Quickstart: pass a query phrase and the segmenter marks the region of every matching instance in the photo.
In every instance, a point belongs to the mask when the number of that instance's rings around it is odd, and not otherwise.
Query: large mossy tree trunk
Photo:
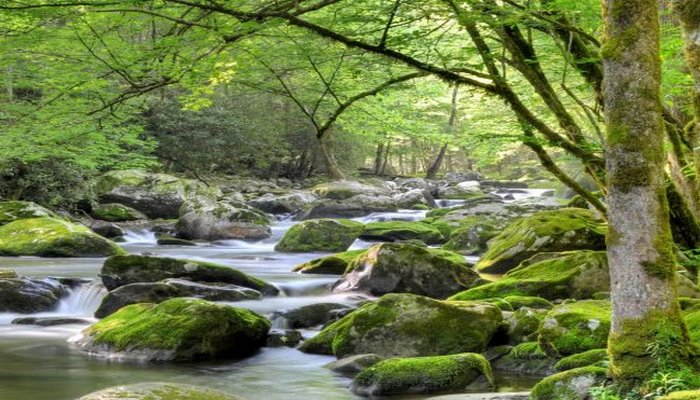
[[[606,126],[606,172],[608,195],[608,255],[611,279],[612,324],[608,347],[613,377],[622,388],[634,386],[650,377],[658,368],[651,346],[659,342],[662,335],[676,342],[673,353],[664,357],[678,357],[678,363],[689,346],[689,340],[676,297],[674,256],[664,175],[665,155],[663,146],[664,132],[660,94],[660,76],[658,2],[653,0],[603,0],[605,30],[603,47],[605,120]]]

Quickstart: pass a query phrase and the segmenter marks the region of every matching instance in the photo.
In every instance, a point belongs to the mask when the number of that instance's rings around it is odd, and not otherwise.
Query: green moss
[[[611,309],[610,302],[599,300],[587,300],[557,306],[550,310],[540,326],[539,333],[539,342],[544,351],[554,357],[571,355],[594,349],[606,348],[608,336],[610,329]]]
[[[437,392],[464,389],[478,377],[484,376],[490,385],[494,386],[495,382],[489,362],[480,354],[464,353],[452,355],[430,357],[398,358],[382,361],[364,370],[354,379],[352,388],[355,393],[366,395],[391,395],[409,393],[433,393]]]
[[[133,221],[135,220],[146,219],[146,216],[134,209],[120,204],[113,203],[111,204],[107,204],[99,205],[93,209],[92,216],[97,219],[112,222]]]
[[[538,342],[526,342],[518,345],[514,347],[511,351],[511,355],[516,358],[528,360],[545,359],[551,358],[547,354],[543,352]]]
[[[454,300],[476,300],[494,298],[505,298],[511,296],[535,296],[550,300],[572,298],[583,299],[592,297],[594,293],[609,290],[609,281],[606,252],[588,251],[571,251],[573,252],[554,253],[536,256],[507,273],[502,279],[461,292],[450,298]]]
[[[596,217],[594,213],[588,210],[573,208],[566,208],[557,210],[545,211],[518,220],[504,229],[502,233],[491,240],[488,250],[476,265],[477,270],[492,273],[506,272],[533,255],[540,252],[553,252],[584,249],[593,250],[600,250],[605,248],[605,224]]]
[[[555,371],[564,371],[587,366],[598,366],[603,368],[607,367],[608,359],[607,349],[594,349],[582,353],[571,355],[560,360],[555,366]]]
[[[14,271],[9,269],[3,269],[5,268],[1,269],[0,270],[0,279],[11,279],[18,278],[18,274]]]
[[[700,399],[700,390],[691,390],[689,391],[683,391],[675,392],[665,396],[657,398],[657,400],[696,400]]]
[[[193,359],[248,354],[264,343],[270,324],[265,318],[251,311],[194,299],[173,299],[157,304],[133,304],[125,307],[83,331],[97,346],[104,345],[117,352],[128,351],[171,350],[176,352],[174,359]]]
[[[555,374],[546,378],[538,383],[532,390],[529,400],[579,400],[587,397],[588,389],[606,378],[607,374],[607,370],[603,368],[590,366],[590,367],[579,368]]]
[[[275,251],[286,252],[301,252],[318,251],[341,252],[347,250],[363,231],[364,227],[362,223],[350,220],[342,219],[319,219],[317,220],[308,220],[293,226],[287,231],[282,239],[275,247]]]
[[[0,203],[0,226],[17,220],[24,219],[46,217],[58,218],[53,212],[32,202],[18,201],[4,201]]]
[[[173,383],[157,383],[146,383],[110,388],[89,394],[78,399],[79,400],[105,400],[128,399],[157,400],[238,400],[238,398],[230,394],[207,388]]]
[[[372,240],[406,240],[417,239],[429,244],[436,244],[445,242],[445,238],[441,232],[435,227],[425,223],[420,222],[400,221],[388,221],[384,222],[375,222],[365,225],[361,238]]]
[[[71,257],[99,257],[126,253],[114,243],[96,234],[86,227],[54,218],[33,218],[17,220],[0,227],[0,255],[13,256]]]
[[[349,263],[366,252],[366,250],[353,250],[334,254],[327,256],[314,259],[298,265],[294,267],[293,271],[308,274],[325,274],[342,275],[346,270]]]
[[[466,302],[446,302],[409,294],[388,294],[373,302],[368,303],[325,328],[316,336],[303,343],[301,350],[313,353],[333,354],[340,358],[353,354],[374,353],[383,356],[426,356],[484,350],[502,319],[500,310],[490,305]]]

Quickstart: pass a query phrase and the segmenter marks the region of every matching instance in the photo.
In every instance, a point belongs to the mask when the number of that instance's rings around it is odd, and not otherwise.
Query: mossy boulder
[[[461,255],[441,250],[435,250],[407,244],[395,243],[381,243],[371,247],[363,254],[351,261],[344,276],[333,287],[334,292],[358,291],[365,292],[375,296],[391,293],[412,293],[437,298],[445,298],[469,287],[479,279],[479,275],[474,271]]]
[[[165,301],[159,304],[145,303],[126,306],[115,313],[84,330],[83,337],[77,343],[85,351],[93,354],[142,359],[153,361],[179,361],[248,356],[264,345],[270,326],[269,320],[251,311],[201,300],[177,298]]]
[[[97,179],[94,184],[95,189],[101,203],[105,204],[112,203],[118,203],[131,207],[144,213],[150,218],[159,218],[170,219],[178,217],[180,208],[186,200],[199,197],[215,200],[220,193],[218,189],[208,187],[202,183],[165,174],[150,173],[140,170],[118,170],[108,172]]]
[[[429,357],[403,358],[396,358],[382,361],[362,371],[352,382],[351,389],[354,393],[364,396],[378,396],[421,393],[431,393],[464,390],[478,378],[483,376],[490,385],[494,386],[494,379],[489,362],[481,354],[464,353],[459,354]]]
[[[60,299],[68,294],[68,288],[53,279],[33,279],[25,277],[19,277],[15,274],[14,276],[8,273],[4,278],[0,278],[0,312],[33,313],[50,311],[56,307]]]
[[[86,227],[55,218],[33,218],[31,219],[22,219],[0,226],[0,255],[11,256],[71,257],[102,257],[125,253],[119,246],[107,239],[95,233]]]
[[[276,214],[293,214],[298,212],[315,201],[317,197],[311,193],[305,192],[293,192],[280,195],[269,193],[250,201],[248,204],[267,213]]]
[[[442,249],[456,251],[468,255],[483,254],[487,249],[488,241],[495,237],[501,232],[503,224],[497,222],[492,218],[482,218],[476,216],[472,217],[466,217],[470,220],[463,220],[458,222],[462,227],[454,230]]]
[[[544,353],[537,342],[525,342],[514,347],[506,354],[493,361],[493,368],[497,370],[533,375],[547,375],[553,373],[553,368],[558,360]]]
[[[566,208],[562,209],[540,212],[529,217],[523,218],[511,224],[500,234],[491,240],[488,250],[476,265],[477,271],[493,273],[504,273],[517,266],[523,261],[540,252],[558,252],[574,250],[604,250],[606,225],[592,211],[576,208]]]
[[[262,297],[261,293],[256,290],[236,285],[219,283],[200,283],[187,280],[174,278],[152,283],[134,283],[122,286],[109,292],[103,299],[95,314],[96,318],[103,318],[113,313],[127,305],[141,303],[159,303],[176,297],[190,297],[213,301],[224,301],[231,302],[245,300],[256,300]]]
[[[591,388],[601,383],[606,379],[607,371],[605,368],[595,367],[590,367],[578,368],[563,372],[557,373],[542,380],[533,388],[530,396],[530,400],[584,400],[589,399],[589,392]]]
[[[56,214],[49,210],[33,202],[19,201],[2,201],[0,204],[0,226],[17,220],[24,219],[47,217],[57,218]]]
[[[437,197],[441,199],[467,199],[483,195],[479,181],[465,181],[449,186],[438,188]]]
[[[154,382],[152,383],[141,383],[132,385],[112,387],[82,396],[77,400],[241,400],[240,398],[224,392],[207,388],[182,384]]]
[[[451,298],[455,300],[475,300],[491,298],[502,298],[508,296],[538,296],[549,300],[566,299],[587,299],[600,292],[606,292],[610,290],[610,281],[606,253],[601,251],[587,251],[583,250],[559,253],[541,253],[523,263],[518,267],[506,273],[502,279],[464,291]]]
[[[156,282],[171,278],[182,278],[197,282],[217,282],[238,285],[256,290],[265,295],[275,295],[280,291],[272,285],[230,267],[207,262],[179,259],[133,255],[119,255],[107,259],[103,265],[100,274],[103,283],[108,290],[112,290],[124,285],[145,282]]]
[[[101,204],[94,207],[91,213],[93,218],[100,220],[112,222],[119,222],[140,220],[147,219],[146,215],[136,209],[117,203],[111,203],[109,204]]]
[[[195,201],[184,204],[181,210],[182,214],[174,228],[178,237],[189,240],[198,239],[213,241],[231,239],[263,239],[271,236],[271,219],[266,213],[242,203],[234,202],[220,202]]]
[[[0,268],[0,279],[5,279],[18,278],[18,273],[17,275],[16,271],[10,269]]]
[[[386,195],[390,194],[386,189],[356,181],[346,180],[340,180],[319,184],[312,188],[312,193],[320,197],[337,200],[344,200],[359,195],[369,195],[373,196]]]
[[[340,315],[346,314],[353,309],[345,304],[331,303],[316,303],[307,305],[287,311],[273,314],[273,318],[278,317],[282,318],[285,327],[292,329],[305,329],[323,325],[333,320],[338,319]]]
[[[539,329],[539,343],[543,350],[548,354],[554,357],[563,357],[584,352],[589,350],[606,348],[608,336],[611,324],[611,307],[609,301],[601,300],[587,300],[559,305],[550,310],[542,322]]]
[[[340,252],[346,251],[359,236],[363,232],[364,225],[360,222],[344,219],[319,219],[317,220],[308,220],[292,226],[285,234],[281,241],[275,246],[275,251],[286,252],[308,252],[317,251]]]
[[[700,390],[692,390],[688,391],[680,391],[669,394],[659,398],[656,400],[696,400],[700,399]]]
[[[607,349],[594,349],[581,353],[572,355],[564,358],[557,362],[554,368],[558,372],[566,371],[572,369],[590,366],[597,366],[605,368],[609,358],[608,356]]]
[[[536,341],[537,339],[539,326],[544,319],[547,312],[546,310],[523,307],[511,313],[504,313],[504,322],[507,327],[506,335],[508,339],[508,343],[514,345],[525,342]]]
[[[446,240],[441,232],[436,228],[426,223],[409,221],[386,221],[384,222],[374,222],[366,224],[360,238],[365,240],[392,241],[417,239],[422,241],[429,245],[442,243]]]
[[[329,369],[334,372],[348,376],[354,376],[366,369],[384,360],[385,359],[375,354],[361,354],[359,355],[351,356],[328,363],[324,367]]]
[[[388,294],[375,301],[364,305],[337,321],[327,326],[316,336],[304,342],[301,347],[302,351],[320,354],[332,354],[340,358],[355,354],[372,353],[387,357],[397,356],[404,357],[427,356],[483,351],[502,321],[502,316],[499,309],[491,305],[467,302],[445,302],[411,294]]]
[[[683,311],[683,315],[687,325],[691,340],[699,349],[700,347],[700,305],[696,305]]]
[[[305,274],[319,274],[342,275],[346,270],[349,263],[356,258],[366,252],[366,250],[351,250],[330,255],[310,260],[310,261],[300,264],[294,267],[293,271]]]

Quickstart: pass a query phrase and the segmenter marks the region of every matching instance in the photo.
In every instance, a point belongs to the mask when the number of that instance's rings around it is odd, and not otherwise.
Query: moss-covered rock
[[[301,329],[310,328],[326,324],[330,321],[335,320],[351,311],[354,309],[344,304],[332,303],[314,303],[280,313],[274,313],[272,318],[278,317],[282,318],[284,322],[284,326],[293,329]]]
[[[554,368],[558,372],[565,371],[577,368],[592,366],[606,367],[609,357],[606,349],[594,349],[581,353],[572,355],[564,358],[557,362]]]
[[[446,302],[410,294],[388,294],[376,301],[368,303],[325,328],[316,336],[303,343],[301,349],[310,353],[333,354],[340,358],[355,354],[372,353],[387,357],[396,356],[406,357],[439,355],[466,352],[482,352],[503,320],[499,309],[491,305],[466,302]]]
[[[286,252],[303,252],[320,251],[339,252],[346,251],[359,236],[363,232],[364,225],[360,222],[344,219],[319,219],[317,220],[308,220],[292,226],[285,234],[281,241],[275,247],[275,251]]]
[[[539,328],[539,343],[544,351],[554,357],[563,357],[595,349],[601,349],[606,348],[611,318],[611,307],[609,301],[601,300],[587,300],[578,302],[563,304],[555,307],[549,311]]]
[[[453,296],[453,300],[475,300],[491,298],[501,298],[509,296],[538,296],[549,300],[566,299],[585,299],[592,298],[595,293],[610,291],[609,273],[606,254],[601,251],[587,251],[583,250],[559,253],[541,253],[523,263],[518,267],[510,271],[500,280],[473,288]]]
[[[593,212],[587,210],[574,208],[567,208],[559,210],[544,211],[519,220],[511,224],[500,234],[490,241],[488,250],[475,266],[481,272],[500,273],[507,272],[525,260],[540,252],[559,252],[573,250],[601,250],[605,248],[605,224],[597,218]]]
[[[321,274],[342,275],[346,270],[349,263],[356,258],[365,253],[366,250],[351,250],[314,259],[298,265],[294,267],[293,271],[305,274]]]
[[[144,303],[127,306],[83,331],[84,337],[77,342],[84,351],[100,355],[116,355],[128,358],[169,361],[182,361],[215,358],[244,356],[252,354],[265,343],[270,324],[265,318],[251,311],[201,300],[177,298],[158,304]]]
[[[136,209],[117,203],[112,203],[108,204],[101,204],[94,207],[91,213],[92,217],[99,220],[114,222],[132,221],[146,219],[146,215]]]
[[[86,227],[55,218],[33,218],[31,219],[22,219],[0,226],[0,255],[13,256],[71,257],[101,257],[124,253],[120,247],[107,239],[100,236]]]
[[[700,347],[700,305],[696,305],[685,310],[684,309],[683,315],[687,325],[691,340],[699,349]]]
[[[0,312],[33,313],[50,311],[56,307],[61,297],[68,295],[68,289],[55,280],[51,279],[33,279],[25,277],[20,277],[7,273],[5,278],[0,278]]]
[[[417,239],[429,244],[436,244],[443,243],[445,239],[442,233],[436,228],[426,223],[409,221],[387,221],[383,222],[374,222],[366,224],[360,238],[368,240],[392,241]]]
[[[498,235],[502,229],[503,224],[498,222],[493,218],[477,216],[472,216],[458,222],[462,227],[454,230],[451,234],[449,239],[443,247],[446,250],[457,251],[461,253],[470,255],[481,254],[487,250],[487,242]]]
[[[108,290],[112,290],[124,285],[143,282],[156,282],[171,278],[183,278],[198,282],[216,282],[232,284],[254,289],[266,295],[275,295],[280,291],[272,285],[230,267],[207,262],[159,257],[154,257],[134,255],[121,255],[108,258],[105,262],[100,273],[103,283]]]
[[[190,297],[213,301],[225,301],[229,302],[245,300],[256,300],[262,298],[261,293],[256,290],[236,285],[219,283],[213,283],[205,284],[182,279],[173,278],[153,283],[134,283],[118,287],[107,294],[94,314],[96,318],[103,318],[128,305],[140,303],[159,303],[176,297]]]
[[[476,197],[483,196],[480,183],[477,181],[465,181],[449,186],[443,187],[438,189],[437,197],[441,199],[468,199]]]
[[[421,393],[431,393],[463,390],[480,377],[484,377],[490,385],[494,386],[494,379],[489,362],[480,354],[465,353],[451,355],[428,357],[404,358],[396,358],[382,361],[366,369],[356,376],[351,386],[351,390],[358,395],[367,396],[376,396]]]
[[[5,279],[18,278],[18,274],[13,270],[10,269],[0,268],[0,279]]]
[[[271,219],[266,213],[242,203],[236,202],[222,202],[192,201],[184,204],[181,210],[181,215],[175,227],[176,233],[178,237],[189,240],[198,239],[214,241],[215,240],[238,239],[263,239],[271,236]]]
[[[599,367],[584,367],[558,373],[548,377],[538,383],[533,389],[531,393],[530,400],[584,400],[589,399],[589,392],[591,388],[599,384],[606,379],[607,370]]]
[[[531,375],[547,375],[553,373],[553,368],[558,360],[544,353],[537,342],[525,342],[514,347],[505,355],[496,359],[493,363],[493,368],[502,371],[513,372]]]
[[[437,298],[445,298],[469,287],[480,278],[460,255],[442,250],[435,250],[407,244],[393,243],[381,243],[371,247],[363,254],[353,260],[348,266],[346,273],[334,286],[334,292],[359,291],[378,296],[389,293],[412,293]]]
[[[524,307],[504,316],[504,321],[507,327],[507,333],[508,343],[515,345],[520,343],[533,341],[537,340],[538,330],[541,323],[548,311]]]
[[[162,218],[169,219],[178,217],[180,208],[186,200],[199,197],[214,200],[220,193],[218,189],[208,187],[202,183],[196,181],[178,178],[170,175],[151,173],[139,170],[119,170],[108,172],[97,179],[94,184],[95,189],[101,203],[117,203],[126,205],[142,212],[151,218]]]
[[[153,382],[155,383],[141,383],[132,385],[112,387],[89,394],[79,398],[78,400],[242,400],[230,394],[213,389],[181,384]]]
[[[354,376],[366,369],[384,360],[385,359],[375,354],[362,354],[348,357],[334,361],[325,365],[324,367],[341,374],[348,376]]]
[[[356,181],[344,180],[339,180],[320,184],[312,188],[312,193],[320,197],[337,200],[344,200],[359,195],[369,195],[373,196],[384,195],[388,195],[389,193],[386,189]]]
[[[0,226],[17,220],[46,217],[50,217],[57,218],[57,216],[51,211],[33,202],[19,201],[2,201],[0,204]]]
[[[187,246],[197,246],[197,243],[190,240],[178,238],[164,233],[155,233],[156,240],[158,245],[166,245]]]

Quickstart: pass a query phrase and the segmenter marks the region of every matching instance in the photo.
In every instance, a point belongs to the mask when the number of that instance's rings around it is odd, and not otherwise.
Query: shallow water
[[[89,357],[81,353],[69,340],[94,321],[92,316],[105,292],[97,280],[103,259],[63,259],[24,257],[0,257],[0,267],[13,269],[22,275],[41,277],[66,277],[87,278],[93,281],[74,289],[68,297],[62,300],[55,312],[36,314],[32,316],[66,316],[83,317],[90,320],[84,324],[44,327],[10,324],[13,319],[24,315],[0,313],[0,400],[69,400],[105,387],[149,381],[165,381],[186,383],[221,389],[251,400],[259,399],[276,400],[295,398],[306,400],[331,400],[358,399],[347,388],[349,380],[322,367],[334,357],[310,355],[290,348],[264,348],[254,356],[241,360],[170,364],[108,361]],[[274,245],[293,222],[278,222],[273,228],[273,237],[259,242],[225,241],[195,246],[157,246],[153,234],[146,231],[129,232],[122,246],[131,253],[211,261],[233,267],[277,285],[283,292],[282,296],[260,300],[231,303],[266,315],[314,303],[329,302],[351,305],[363,300],[363,296],[328,293],[327,287],[337,279],[332,276],[294,274],[290,271],[297,264],[322,255],[322,253],[286,254],[274,252]],[[532,386],[536,378],[513,375],[500,375],[499,391],[522,390]],[[406,210],[392,213],[376,213],[357,220],[365,222],[395,219],[420,220],[426,212]],[[358,240],[352,248],[366,248],[372,243]],[[430,396],[410,396],[402,399],[425,399]],[[315,332],[303,332],[307,337]]]

